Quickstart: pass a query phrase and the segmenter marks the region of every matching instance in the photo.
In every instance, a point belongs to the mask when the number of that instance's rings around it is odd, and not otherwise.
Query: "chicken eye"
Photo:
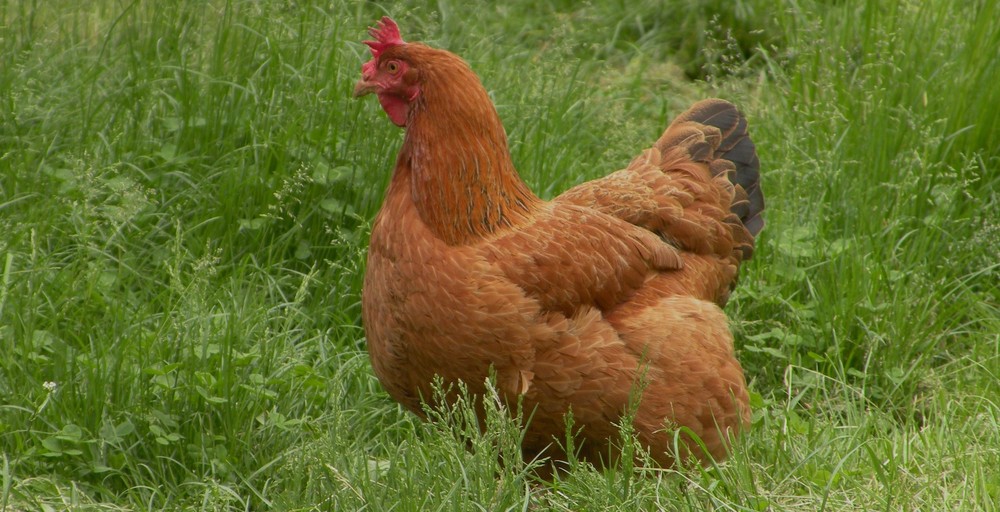
[[[393,73],[394,74],[398,72],[400,68],[399,62],[395,61],[389,61],[386,65],[386,69],[389,73]]]

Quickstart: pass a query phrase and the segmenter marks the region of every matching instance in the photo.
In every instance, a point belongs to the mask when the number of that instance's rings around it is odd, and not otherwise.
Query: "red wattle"
[[[409,105],[407,101],[395,95],[389,94],[378,94],[379,101],[382,107],[394,124],[400,127],[404,127],[407,121]]]

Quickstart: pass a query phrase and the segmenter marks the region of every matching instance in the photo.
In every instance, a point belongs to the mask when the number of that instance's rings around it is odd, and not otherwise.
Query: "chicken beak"
[[[373,59],[363,64],[361,68],[361,79],[356,83],[353,95],[355,98],[359,98],[377,91],[377,83],[374,79],[376,72],[376,61]]]
[[[377,87],[376,83],[362,79],[357,82],[354,89],[353,96],[355,98],[359,98],[372,93],[376,91]]]

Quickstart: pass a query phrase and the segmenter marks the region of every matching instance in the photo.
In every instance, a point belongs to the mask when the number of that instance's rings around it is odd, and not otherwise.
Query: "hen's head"
[[[358,97],[373,93],[377,95],[380,103],[395,125],[406,126],[410,105],[421,95],[421,87],[419,83],[419,73],[407,56],[407,47],[412,46],[402,41],[397,24],[388,17],[383,17],[376,26],[369,29],[369,33],[375,40],[364,41],[371,49],[373,58],[362,66],[362,78],[356,85],[353,96]]]

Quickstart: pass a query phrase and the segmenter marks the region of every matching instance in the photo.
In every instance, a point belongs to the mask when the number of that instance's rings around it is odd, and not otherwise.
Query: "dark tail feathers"
[[[740,220],[751,236],[756,237],[765,225],[762,214],[765,208],[764,199],[760,186],[759,161],[754,144],[747,131],[747,120],[734,104],[720,99],[707,99],[697,103],[677,118],[674,123],[690,121],[719,128],[722,139],[714,155],[715,159],[723,159],[732,162],[735,167],[735,172],[727,166],[717,168],[713,166],[713,173],[728,171],[728,177],[737,191],[730,209]]]

